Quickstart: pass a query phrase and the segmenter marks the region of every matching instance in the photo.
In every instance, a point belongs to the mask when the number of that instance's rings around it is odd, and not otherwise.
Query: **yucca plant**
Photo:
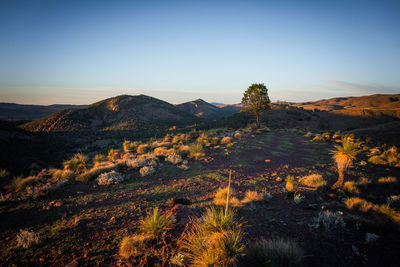
[[[172,229],[173,229],[174,222],[171,216],[170,216],[166,214],[161,214],[157,206],[156,208],[154,208],[152,213],[149,213],[147,217],[143,220],[141,221],[140,225],[141,231],[148,234],[159,235],[160,235]]]
[[[84,154],[80,153],[76,153],[71,159],[63,162],[64,168],[67,169],[74,171],[76,173],[81,173],[87,170],[88,159],[87,158]]]
[[[356,156],[360,151],[357,145],[352,142],[351,139],[346,138],[342,140],[342,144],[340,145],[335,145],[335,149],[330,152],[333,154],[333,159],[334,159],[337,165],[338,171],[338,176],[339,174],[338,180],[332,187],[332,189],[335,189],[343,187],[344,181],[344,174],[347,169],[352,166],[352,163]]]
[[[226,214],[223,209],[222,209],[208,208],[202,222],[196,221],[186,235],[184,240],[183,247],[186,252],[186,255],[193,266],[230,266],[235,265],[239,256],[243,254],[244,247],[243,242],[242,224],[236,221],[234,212],[228,208]]]

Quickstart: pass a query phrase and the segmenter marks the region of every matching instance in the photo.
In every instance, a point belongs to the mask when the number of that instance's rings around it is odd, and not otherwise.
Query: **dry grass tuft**
[[[55,180],[59,180],[63,179],[68,180],[74,180],[75,178],[75,173],[71,170],[65,169],[67,170],[60,170],[58,169],[57,171],[56,169],[52,175],[52,176]]]
[[[232,142],[232,137],[228,136],[226,136],[222,138],[220,142],[222,144],[228,144]]]
[[[352,181],[348,181],[344,183],[343,189],[347,192],[351,194],[359,194],[360,192],[357,187],[357,186],[356,182]]]
[[[76,153],[71,159],[63,162],[64,168],[64,169],[68,169],[73,171],[76,173],[82,173],[87,170],[87,162],[88,160],[86,156],[81,153]]]
[[[397,183],[397,178],[395,177],[382,177],[378,179],[378,183],[385,184]]]
[[[242,203],[246,203],[257,202],[262,201],[264,199],[264,195],[263,193],[259,193],[256,191],[247,190],[245,194],[245,198],[242,201]]]
[[[310,174],[312,175],[305,176],[300,179],[299,178],[299,182],[309,187],[311,187],[316,188],[325,186],[327,183],[320,174]]]
[[[134,257],[143,254],[146,250],[148,246],[154,239],[154,235],[148,234],[138,234],[140,235],[135,235],[125,236],[122,241],[119,248],[119,255],[123,258],[129,259],[132,255]]]
[[[363,212],[367,212],[373,209],[374,205],[366,200],[361,198],[355,197],[350,197],[352,198],[348,198],[345,203],[347,208],[351,210],[357,210]]]
[[[138,154],[142,154],[146,153],[150,151],[150,146],[147,144],[140,144],[137,148],[137,152]]]
[[[219,188],[216,193],[214,199],[214,204],[220,206],[224,206],[226,205],[227,195],[228,188]],[[234,207],[238,207],[242,206],[242,204],[238,198],[234,196],[236,195],[235,191],[231,188],[230,190],[229,205]]]

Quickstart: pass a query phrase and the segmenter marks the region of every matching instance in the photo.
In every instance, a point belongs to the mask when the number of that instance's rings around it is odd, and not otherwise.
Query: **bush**
[[[222,209],[218,210],[214,209],[207,209],[206,214],[203,218],[203,221],[198,221],[193,224],[191,229],[187,233],[185,237],[183,246],[192,266],[230,266],[235,265],[239,256],[243,255],[244,246],[242,240],[242,225],[235,220],[235,214],[229,209],[225,217],[225,215]]]
[[[117,184],[121,183],[124,179],[123,175],[122,175],[114,170],[112,171],[103,173],[98,176],[97,181],[99,185],[103,185],[107,186],[113,184]]]
[[[395,177],[381,177],[378,179],[378,183],[384,184],[388,184],[395,183],[397,182],[397,178]]]
[[[302,266],[302,260],[304,256],[303,250],[293,241],[287,240],[280,238],[267,240],[263,239],[250,243],[247,250],[247,257],[249,260],[248,264],[252,266],[274,266],[279,267]]]
[[[256,191],[247,190],[245,194],[245,198],[242,201],[242,203],[246,203],[257,202],[262,201],[264,199],[264,195],[263,193],[259,193]]]
[[[166,161],[170,162],[175,165],[181,163],[183,159],[182,158],[180,155],[176,154],[171,154],[173,155],[169,155],[166,160]]]
[[[312,228],[324,228],[324,230],[329,230],[332,228],[336,228],[340,227],[344,228],[346,225],[342,217],[342,213],[341,212],[321,211],[318,215],[318,216],[313,218],[313,222],[311,225]]]
[[[63,179],[68,180],[74,180],[75,178],[75,174],[72,170],[68,170],[69,169],[65,170],[55,170],[52,176],[54,179],[59,180]]]
[[[324,139],[320,134],[316,134],[312,140],[315,141],[324,141]]]
[[[227,195],[228,189],[227,187],[223,189],[221,188],[220,187],[217,191],[214,198],[214,203],[215,205],[224,206],[226,205]],[[239,199],[235,197],[235,192],[231,187],[230,190],[229,195],[230,193],[229,201],[229,205],[234,207],[238,207],[242,206],[242,204],[239,200]]]
[[[309,187],[313,187],[316,188],[325,186],[327,183],[320,174],[312,174],[311,175],[305,176],[299,179],[299,182]]]
[[[344,183],[343,189],[347,192],[351,194],[356,194],[360,193],[357,187],[355,182],[353,181],[348,181]]]
[[[178,152],[181,156],[185,157],[189,155],[190,153],[190,147],[187,145],[180,145],[178,148]]]
[[[232,142],[232,137],[228,136],[222,138],[220,143],[223,144],[228,144]]]
[[[141,168],[140,168],[139,172],[142,177],[153,174],[155,171],[154,167],[152,166],[145,166]]]
[[[82,173],[87,170],[87,157],[81,153],[76,153],[70,160],[64,161],[63,166],[64,164],[64,169],[68,169],[73,171],[76,173]]]
[[[140,228],[142,232],[156,236],[158,236],[172,229],[173,229],[174,223],[174,222],[173,218],[169,215],[165,214],[161,214],[158,207],[157,207],[153,209],[152,213],[149,213],[145,219],[140,222]]]
[[[357,210],[363,212],[367,212],[373,209],[373,204],[361,198],[355,197],[350,197],[352,198],[348,198],[345,202],[347,208],[351,210]]]
[[[369,162],[374,164],[377,165],[383,165],[388,163],[381,157],[376,155],[373,156],[371,156],[368,160]]]
[[[118,149],[110,149],[108,152],[107,157],[109,161],[113,161],[117,160],[120,152]]]
[[[96,154],[93,158],[93,163],[96,165],[101,163],[107,161],[107,157],[105,155],[101,154]]]
[[[102,173],[111,171],[117,169],[122,165],[119,164],[110,164],[103,166],[99,166],[95,167],[90,170],[86,172],[81,174],[74,179],[77,181],[82,182],[86,182],[91,181],[95,179]]]
[[[311,132],[307,132],[304,136],[304,137],[311,138],[313,135],[313,133]]]
[[[154,155],[163,157],[168,157],[170,155],[175,154],[175,150],[173,148],[169,149],[165,147],[159,147],[154,149]]]
[[[128,167],[135,168],[140,168],[146,165],[147,164],[147,160],[142,158],[136,157],[138,158],[134,158],[126,160],[125,163]]]
[[[123,143],[123,148],[125,153],[129,153],[136,152],[138,146],[138,142],[133,142],[126,140]]]
[[[138,154],[142,154],[146,153],[150,151],[150,146],[147,144],[142,144],[138,146],[137,151]]]
[[[125,236],[122,241],[119,248],[119,255],[123,258],[129,259],[131,256],[134,257],[143,254],[149,244],[154,240],[154,236],[149,234],[141,234],[139,235],[135,235]]]
[[[21,229],[19,234],[17,234],[17,242],[18,246],[21,246],[26,249],[27,248],[31,247],[33,245],[39,244],[40,242],[39,234],[32,231],[24,230]]]
[[[204,156],[205,156],[204,149],[203,150],[203,145],[200,143],[192,143],[190,146],[190,157],[192,157],[196,159],[200,158]]]

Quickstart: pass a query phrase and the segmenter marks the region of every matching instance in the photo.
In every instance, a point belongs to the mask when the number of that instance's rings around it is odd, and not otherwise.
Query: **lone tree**
[[[262,83],[258,83],[260,84],[255,83],[248,87],[242,98],[242,103],[245,107],[244,109],[252,113],[256,116],[256,123],[258,128],[260,125],[260,114],[264,111],[270,108],[270,100],[268,94],[268,90],[264,84]]]
[[[334,159],[337,165],[338,173],[339,174],[338,181],[330,188],[335,189],[340,188],[343,186],[344,182],[344,173],[348,168],[352,166],[352,163],[356,156],[360,151],[357,146],[357,145],[347,139],[343,139],[342,141],[342,145],[335,145],[335,149],[330,152],[333,154],[333,159]]]

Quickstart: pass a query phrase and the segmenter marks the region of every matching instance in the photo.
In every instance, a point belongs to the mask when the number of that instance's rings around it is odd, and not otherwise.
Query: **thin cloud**
[[[334,86],[336,90],[340,90],[349,92],[350,93],[360,94],[375,93],[373,94],[380,93],[392,93],[399,92],[400,88],[391,87],[380,84],[374,83],[358,83],[350,82],[335,80],[329,80],[325,82],[329,85]]]

